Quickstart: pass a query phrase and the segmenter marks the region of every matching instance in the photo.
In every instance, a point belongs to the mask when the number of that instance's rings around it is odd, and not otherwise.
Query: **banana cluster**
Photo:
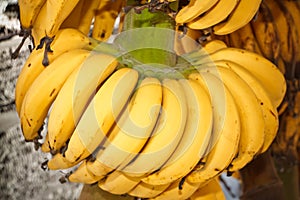
[[[26,140],[38,142],[43,137],[41,131],[46,121],[46,134],[43,140],[42,151],[49,152],[53,155],[46,165],[51,170],[69,169],[70,173],[67,177],[69,181],[89,184],[96,183],[102,189],[117,195],[126,194],[142,198],[159,199],[198,199],[200,194],[208,194],[204,191],[214,191],[219,187],[216,181],[221,172],[232,173],[242,168],[256,156],[268,149],[276,135],[278,127],[278,117],[277,108],[283,99],[286,89],[285,79],[277,67],[264,57],[252,52],[235,48],[229,48],[220,41],[213,41],[203,46],[207,54],[203,57],[202,49],[182,55],[194,67],[181,77],[166,74],[157,76],[134,67],[125,67],[119,60],[110,54],[92,50],[99,43],[76,29],[66,28],[58,31],[51,45],[53,53],[49,55],[50,64],[45,68],[42,63],[44,53],[40,48],[32,51],[21,72],[16,85],[16,108],[20,118],[22,131]]]
[[[256,18],[240,29],[228,35],[228,45],[253,51],[262,55],[274,63],[284,72],[286,71],[285,67],[294,65],[300,62],[300,5],[299,1],[265,0],[262,3],[258,11]]]
[[[179,11],[175,19],[177,23],[182,24],[186,24],[189,28],[199,30],[212,29],[213,33],[217,35],[225,35],[233,32],[237,30],[250,22],[250,20],[254,17],[258,10],[262,1],[263,0],[255,0],[251,1],[247,0],[209,0],[204,2],[197,0],[191,0],[188,4]]]

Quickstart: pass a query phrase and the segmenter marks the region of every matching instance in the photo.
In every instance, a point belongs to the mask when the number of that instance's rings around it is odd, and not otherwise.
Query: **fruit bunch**
[[[199,30],[212,29],[212,32],[217,35],[225,35],[233,32],[239,29],[249,23],[252,18],[254,17],[258,10],[262,1],[263,0],[255,0],[251,1],[247,0],[209,0],[204,2],[196,0],[191,0],[188,4],[180,10],[176,16],[176,22],[182,24],[187,24],[188,28]]]
[[[278,129],[278,117],[277,108],[283,99],[286,89],[285,79],[276,66],[261,55],[245,50],[227,47],[223,42],[214,40],[201,47],[197,46],[191,50],[190,44],[197,41],[180,38],[175,40],[177,33],[173,31],[160,32],[159,26],[169,27],[169,20],[164,20],[156,25],[155,30],[149,28],[133,36],[134,31],[117,36],[113,44],[99,42],[110,35],[113,26],[96,28],[108,24],[102,22],[96,26],[97,17],[92,14],[94,9],[84,10],[85,0],[75,1],[59,1],[55,4],[50,0],[39,2],[19,4],[23,10],[37,11],[36,18],[31,16],[29,25],[25,25],[21,9],[21,21],[24,28],[30,28],[36,41],[42,41],[31,53],[23,67],[16,84],[15,101],[25,139],[41,146],[42,151],[52,155],[45,165],[49,170],[70,170],[66,177],[69,181],[90,184],[97,183],[100,188],[116,195],[127,194],[135,197],[155,199],[194,199],[205,198],[215,192],[222,195],[217,177],[223,172],[230,174],[242,168],[257,156],[268,149],[275,137]],[[113,22],[122,7],[124,1],[102,1],[97,5],[99,20],[105,20],[105,16],[120,5],[111,18]],[[75,22],[76,12],[96,17],[91,37],[77,25],[73,27],[67,24]],[[159,44],[165,47],[165,38],[170,38],[171,44],[167,52],[162,49],[154,49],[150,44]],[[45,46],[45,51],[40,46],[46,38],[52,41]],[[81,16],[78,20],[88,20],[88,28],[93,18]],[[145,26],[146,17],[142,13],[141,27]],[[130,27],[130,21],[124,21],[124,27]],[[56,12],[47,12],[54,5]],[[162,39],[151,36],[164,34]],[[158,19],[165,19],[160,14]],[[154,25],[156,18],[149,25]],[[36,6],[35,10],[28,4]],[[57,17],[49,17],[51,13]],[[143,44],[150,45],[143,48]],[[135,47],[136,43],[142,46]]]

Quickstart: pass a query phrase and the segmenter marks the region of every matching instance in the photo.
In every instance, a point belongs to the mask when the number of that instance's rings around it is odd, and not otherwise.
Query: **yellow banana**
[[[175,18],[175,21],[180,24],[187,23],[204,13],[215,5],[219,0],[208,0],[204,1],[196,0],[191,0],[188,5],[179,10]]]
[[[66,159],[72,162],[84,159],[94,152],[97,148],[101,148],[101,143],[108,135],[107,135],[110,129],[115,122],[124,106],[129,98],[138,80],[138,71],[128,68],[122,68],[113,73],[103,84],[97,92],[80,119],[69,141],[65,154]]]
[[[239,0],[219,0],[216,4],[202,15],[199,16],[187,24],[188,27],[194,29],[205,29],[213,26],[219,23],[225,19],[226,19],[229,14],[233,11],[237,4],[238,4]]]
[[[233,62],[227,61],[216,61],[215,64],[219,66],[226,67],[231,69],[235,72],[250,86],[257,97],[258,103],[261,107],[263,113],[265,124],[265,133],[264,144],[261,150],[261,153],[265,152],[269,147],[275,138],[277,134],[279,123],[278,114],[277,110],[273,105],[262,85],[260,83],[250,72],[241,66]]]
[[[110,132],[109,136],[105,142],[103,142],[102,146],[104,150],[101,150],[97,153],[95,161],[87,163],[87,167],[94,175],[101,176],[105,175],[111,171],[118,168],[122,165],[125,166],[140,152],[150,136],[154,128],[161,109],[162,93],[161,85],[158,79],[154,78],[146,78],[141,81],[126,107],[120,115],[118,120]]]
[[[221,40],[215,39],[213,40],[211,40],[203,44],[203,46],[204,50],[208,53],[206,54],[211,54],[221,49],[226,48],[227,48],[227,47],[226,43]]]
[[[161,113],[156,126],[151,136],[147,142],[142,150],[128,165],[124,166],[120,166],[120,168],[126,175],[133,176],[142,176],[149,173],[159,169],[169,158],[175,150],[184,133],[184,129],[186,122],[188,112],[187,111],[186,98],[184,95],[183,89],[180,85],[178,81],[173,79],[163,79],[163,89],[162,96],[163,94],[162,108]]]
[[[119,195],[128,193],[131,190],[140,182],[140,178],[136,177],[131,177],[127,176],[123,173],[120,171],[116,170],[109,174],[103,179],[98,182],[98,186],[102,189],[111,193]]]
[[[199,161],[204,155],[207,148],[212,135],[211,130],[212,132],[213,117],[211,101],[209,95],[206,90],[202,87],[196,82],[192,80],[180,79],[179,81],[185,93],[185,96],[187,100],[188,110],[188,114],[187,121],[183,135],[182,139],[180,141],[178,146],[175,151],[170,158],[158,171],[151,174],[142,179],[142,181],[152,185],[164,185],[178,179],[182,178],[186,175],[196,166]]]
[[[45,37],[52,38],[55,36],[60,27],[63,22],[69,15],[75,7],[79,1],[80,0],[47,0],[41,9],[33,25],[32,34],[35,44],[39,44],[41,39]]]
[[[193,184],[186,181],[180,179],[175,181],[163,192],[157,196],[153,198],[149,198],[149,200],[163,200],[168,199],[185,200],[189,198],[199,187],[202,184],[198,183]]]
[[[101,179],[101,178],[96,176],[88,171],[86,168],[86,164],[87,160],[84,160],[77,169],[70,174],[70,176],[68,176],[68,180],[71,182],[82,183],[88,184],[92,184],[95,183]]]
[[[211,67],[203,70],[205,72],[211,73],[222,80],[231,92],[232,95],[235,100],[238,110],[241,121],[241,132],[240,137],[238,154],[231,163],[229,167],[229,171],[234,171],[238,170],[242,168],[254,158],[262,148],[264,141],[264,129],[265,127],[263,115],[260,106],[257,101],[257,98],[252,90],[250,86],[233,71],[227,68],[217,66],[215,69]]]
[[[20,113],[22,103],[26,93],[29,88],[33,82],[45,68],[46,65],[53,62],[53,60],[63,53],[72,49],[78,49],[82,48],[83,49],[92,50],[95,45],[96,47],[96,42],[93,40],[85,36],[76,29],[60,29],[51,44],[51,48],[53,52],[46,55],[48,60],[44,60],[44,51],[41,49],[34,49],[29,56],[26,61],[21,71],[17,80],[15,91],[15,98],[16,112]]]
[[[114,27],[115,21],[121,11],[122,5],[123,5],[125,1],[121,0],[113,0],[115,1],[107,0],[101,0],[95,16],[94,24],[92,32],[92,37],[100,41],[106,41],[111,35],[113,31]]]
[[[139,182],[139,184],[135,186],[132,190],[128,192],[129,195],[141,198],[151,198],[156,196],[163,192],[165,190],[170,186],[170,183],[161,185],[150,185],[146,183],[142,182]]]
[[[118,63],[114,57],[105,54],[93,52],[76,71],[74,71],[66,81],[62,87],[52,106],[49,116],[48,122],[48,126],[49,144],[52,151],[56,152],[60,150],[70,138],[80,118],[90,99],[95,92],[97,87],[114,71],[118,64]]]
[[[69,169],[69,168],[73,167],[81,162],[82,161],[70,162],[66,159],[62,153],[58,153],[56,154],[48,161],[47,165],[50,170],[54,170]]]
[[[49,134],[47,133],[45,137],[45,141],[44,139],[42,146],[41,144],[41,151],[45,153],[49,153],[51,151],[49,143]]]
[[[33,24],[43,5],[45,4],[46,0],[20,0],[18,1],[20,17],[20,21],[22,28],[27,29],[28,29],[32,28]]]
[[[276,27],[275,28],[274,20],[277,20],[272,17],[270,12],[267,8],[264,2],[261,5],[257,16],[256,19],[251,21],[248,26],[251,26],[253,31],[252,35],[255,37],[258,45],[261,50],[260,54],[264,56],[268,59],[272,61],[276,61],[278,58],[280,49],[280,45],[277,31],[278,31]],[[242,35],[243,33],[239,34]]]
[[[206,185],[199,188],[189,199],[190,200],[226,200],[225,194],[224,194],[221,186],[217,178],[213,178],[215,179],[210,180]]]
[[[208,73],[194,73],[189,76],[190,79],[195,80],[204,88],[206,88],[210,94],[213,108],[213,130],[212,135],[211,145],[207,152],[205,161],[202,168],[195,168],[185,179],[191,182],[196,182],[202,183],[207,181],[216,176],[226,169],[230,164],[233,159],[236,155],[238,150],[240,135],[240,120],[237,106],[229,89],[224,85],[222,81],[213,75]]]
[[[225,22],[220,23],[213,27],[213,30],[216,35],[225,35],[233,32],[246,25],[254,17],[257,12],[262,1],[263,0],[240,0],[233,11],[231,13],[228,17]]]
[[[283,75],[274,64],[265,58],[255,53],[245,50],[234,48],[226,48],[218,51],[210,55],[210,57],[213,61],[222,60],[226,60],[234,62],[240,65],[250,71],[258,80],[264,87],[272,102],[275,107],[278,107],[282,101],[285,95],[286,89],[286,83],[285,79]]]
[[[56,59],[46,68],[39,75],[34,81],[28,90],[24,98],[21,109],[20,114],[21,127],[26,140],[33,140],[39,136],[38,132],[42,125],[48,113],[48,111],[52,103],[55,99],[58,93],[68,76],[77,68],[81,65],[90,53],[90,51],[86,50],[79,49],[75,49],[64,53]]]

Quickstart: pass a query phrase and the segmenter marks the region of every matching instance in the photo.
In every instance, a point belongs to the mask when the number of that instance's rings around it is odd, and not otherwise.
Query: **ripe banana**
[[[234,48],[226,48],[218,51],[210,55],[210,58],[214,61],[221,60],[225,60],[234,62],[242,66],[251,72],[258,80],[267,92],[274,106],[274,107],[278,107],[282,101],[285,95],[286,89],[286,83],[285,79],[283,75],[274,64],[265,58],[255,53],[245,50]]]
[[[92,33],[92,37],[100,41],[106,41],[111,35],[113,31],[114,27],[115,21],[121,11],[122,5],[123,5],[125,1],[121,0],[113,0],[115,1],[107,0],[101,0],[96,13]]]
[[[20,21],[22,28],[27,29],[33,28],[32,27],[34,22],[43,5],[45,4],[46,0],[20,0],[18,1],[20,17]]]
[[[183,136],[178,145],[175,151],[167,162],[156,172],[149,175],[142,179],[142,181],[152,185],[164,185],[172,182],[175,180],[182,178],[190,172],[204,155],[207,148],[209,144],[209,140],[211,139],[211,135],[213,121],[213,117],[211,101],[209,95],[206,90],[202,87],[196,82],[192,80],[180,79],[179,82],[184,90],[187,101],[189,115],[188,115],[186,124]]]
[[[42,125],[48,113],[48,111],[52,103],[55,99],[58,93],[68,76],[77,68],[83,63],[86,58],[90,53],[90,51],[81,49],[76,49],[64,53],[54,60],[48,67],[44,69],[34,81],[28,90],[23,100],[20,115],[21,126],[25,139],[30,141],[38,137],[39,133],[38,132]]]
[[[261,150],[261,153],[265,152],[269,147],[275,138],[278,130],[279,122],[277,109],[274,107],[266,92],[263,87],[257,79],[247,70],[241,66],[233,62],[227,61],[216,61],[215,64],[219,66],[226,67],[233,70],[235,72],[251,87],[257,98],[258,102],[258,103],[261,107],[263,113],[265,124],[265,133],[264,144]]]
[[[47,56],[48,61],[43,63],[45,57],[43,49],[34,49],[29,56],[26,61],[21,71],[17,80],[15,91],[15,100],[16,110],[20,115],[21,106],[26,93],[33,82],[45,68],[48,63],[52,63],[54,59],[55,59],[60,55],[65,52],[74,49],[78,49],[82,48],[83,49],[92,50],[97,43],[93,40],[85,36],[76,29],[60,29],[51,44],[52,53],[48,53]]]
[[[188,5],[179,10],[175,18],[175,21],[179,24],[181,24],[186,23],[191,21],[197,17],[204,13],[214,6],[217,2],[221,1],[223,0],[211,0],[203,1],[195,0],[191,0]]]
[[[48,133],[47,133],[44,140],[42,145],[41,146],[41,151],[45,153],[49,153],[51,150],[49,144],[49,137]]]
[[[217,180],[217,177],[208,182],[206,185],[201,187],[195,192],[193,194],[189,199],[190,200],[226,200],[226,198],[224,194],[221,186],[219,180]]]
[[[202,69],[202,71],[214,74],[217,77],[221,79],[231,92],[232,95],[235,100],[238,110],[240,118],[241,124],[241,132],[240,137],[238,154],[231,163],[228,170],[233,172],[242,168],[256,156],[261,149],[263,145],[264,141],[264,131],[265,127],[263,115],[260,106],[257,102],[257,98],[252,90],[250,86],[233,71],[227,68],[216,66],[218,67],[212,68]]]
[[[152,198],[159,195],[160,194],[167,189],[170,185],[170,183],[165,184],[161,185],[151,185],[143,182],[139,182],[139,184],[135,186],[132,190],[128,192],[129,195],[141,198]]]
[[[87,160],[84,160],[76,170],[72,172],[68,178],[69,181],[72,182],[80,183],[91,184],[95,183],[101,179],[101,177],[98,177],[91,173],[86,169],[86,164]]]
[[[233,11],[231,13],[228,18],[225,22],[220,23],[213,27],[213,30],[216,35],[225,35],[233,32],[246,25],[254,17],[257,12],[262,1],[263,0],[240,0]]]
[[[129,98],[137,83],[138,79],[138,71],[128,68],[121,68],[112,74],[103,84],[97,92],[80,119],[69,141],[65,154],[66,159],[72,162],[84,159],[94,152],[97,148],[101,148],[101,143],[108,135],[110,129],[115,122],[124,106]]]
[[[60,27],[63,22],[69,15],[75,7],[79,1],[80,0],[47,0],[41,9],[33,25],[32,34],[35,44],[39,44],[40,40],[45,37],[52,38],[55,36]]]
[[[219,23],[227,18],[234,9],[238,3],[240,1],[238,0],[219,0],[216,4],[202,15],[199,16],[187,24],[188,27],[192,29],[205,29],[213,26]]]
[[[84,62],[81,67],[74,71],[68,78],[62,87],[55,100],[52,106],[49,116],[48,122],[48,126],[49,144],[52,152],[56,152],[60,150],[70,138],[81,116],[89,101],[95,92],[97,87],[102,84],[105,79],[114,71],[118,64],[118,63],[114,57],[105,54],[93,52]]]
[[[187,115],[187,109],[186,98],[184,95],[183,89],[177,80],[171,79],[163,79],[163,89],[162,96],[163,94],[162,108],[161,113],[156,126],[152,133],[151,137],[149,139],[142,150],[128,165],[124,166],[120,166],[120,168],[126,175],[133,176],[142,176],[149,173],[153,172],[161,167],[170,157],[175,150],[184,133],[184,128],[186,123]]]
[[[111,193],[119,195],[128,193],[131,190],[140,182],[140,178],[136,177],[131,177],[127,176],[123,173],[120,171],[116,170],[109,174],[103,179],[98,182],[98,186],[102,189]]]
[[[203,46],[204,50],[208,53],[206,54],[211,54],[221,49],[226,48],[227,48],[227,47],[226,43],[221,40],[214,39],[204,43]]]
[[[120,167],[121,165],[126,166],[141,150],[150,136],[154,128],[161,109],[162,93],[162,88],[158,79],[149,77],[142,80],[141,81],[126,107],[121,114],[115,125],[111,130],[109,136],[105,142],[103,142],[102,146],[104,150],[101,150],[97,153],[95,161],[87,163],[87,167],[94,175],[101,176],[105,175],[111,171]]]
[[[196,80],[202,87],[207,89],[211,96],[212,105],[213,109],[213,130],[212,135],[211,145],[207,152],[205,161],[202,168],[195,168],[185,179],[191,182],[197,182],[202,183],[207,181],[216,176],[227,168],[237,153],[239,144],[241,124],[237,106],[233,97],[229,89],[225,86],[223,82],[212,74],[202,72],[204,73],[194,73],[189,76],[189,79]]]
[[[185,200],[189,198],[200,186],[202,184],[198,183],[193,184],[183,180],[179,179],[179,180],[174,181],[166,190],[159,195],[153,198],[150,198],[150,200],[164,200],[168,199]]]
[[[68,169],[75,166],[76,165],[82,161],[70,162],[66,159],[62,153],[58,153],[56,154],[48,161],[47,165],[50,170],[55,170]]]

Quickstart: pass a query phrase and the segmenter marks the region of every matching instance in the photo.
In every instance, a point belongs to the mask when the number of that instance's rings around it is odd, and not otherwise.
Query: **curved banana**
[[[136,85],[138,80],[138,71],[128,68],[121,68],[112,74],[103,84],[97,92],[80,119],[71,137],[66,149],[65,154],[66,159],[72,162],[84,159],[94,152],[97,148],[101,148],[101,143],[108,135],[110,129],[115,122],[130,96]]]
[[[92,32],[92,37],[100,41],[106,41],[111,35],[113,31],[114,27],[115,21],[121,11],[122,5],[123,5],[125,1],[121,0],[113,0],[115,1],[107,0],[101,0],[99,5],[95,16],[93,29]]]
[[[48,111],[52,103],[53,102],[68,76],[77,68],[83,63],[90,53],[90,51],[81,49],[76,49],[64,53],[52,62],[48,67],[44,69],[34,81],[28,90],[24,98],[21,109],[20,114],[21,127],[26,140],[33,140],[39,136],[39,131],[48,113]]]
[[[103,176],[113,170],[126,165],[141,151],[151,134],[154,128],[161,109],[162,93],[162,88],[158,79],[149,77],[142,80],[141,81],[126,107],[120,115],[119,119],[111,130],[107,140],[102,145],[104,151],[98,151],[95,161],[87,163],[87,168],[94,174],[98,176]]]
[[[225,22],[220,23],[213,27],[213,30],[216,35],[225,35],[233,32],[237,30],[245,25],[250,22],[250,20],[254,17],[257,12],[262,1],[263,0],[240,0],[233,11],[231,13],[228,18]]]
[[[215,179],[210,180],[206,185],[201,187],[195,192],[193,194],[189,199],[192,200],[226,200],[225,194],[224,194],[221,186],[217,178],[213,178]]]
[[[20,21],[22,28],[27,29],[33,28],[32,27],[34,22],[43,5],[45,4],[46,0],[20,0],[18,1],[20,17]]]
[[[219,23],[228,17],[232,11],[233,11],[237,4],[238,4],[239,0],[219,0],[213,7],[208,10],[202,15],[199,16],[193,20],[188,23],[187,24],[188,27],[194,29],[205,29],[213,26]]]
[[[223,1],[221,0],[209,0],[203,1],[195,0],[191,0],[188,5],[179,10],[175,18],[175,21],[180,24],[186,23],[191,21],[197,17],[204,13],[214,6],[219,1]]]
[[[86,169],[86,164],[87,160],[84,160],[79,166],[79,167],[72,172],[68,177],[68,180],[71,182],[80,183],[91,184],[95,183],[101,179],[101,177],[98,177],[91,173]]]
[[[49,153],[51,151],[49,143],[49,134],[47,133],[43,142],[41,146],[41,151],[45,153]]]
[[[264,87],[272,102],[275,107],[278,107],[282,101],[285,95],[286,89],[286,83],[285,79],[283,75],[279,70],[273,63],[262,56],[252,52],[235,48],[226,48],[218,51],[210,55],[210,58],[214,61],[221,60],[225,60],[234,62],[240,65],[250,71],[258,80]]]
[[[184,90],[187,101],[188,109],[188,114],[187,121],[183,135],[182,139],[180,141],[178,146],[170,158],[158,171],[151,174],[142,179],[142,181],[152,185],[164,185],[172,182],[175,180],[182,178],[190,172],[197,164],[202,157],[204,157],[205,151],[207,150],[212,133],[213,117],[212,107],[211,102],[209,95],[206,90],[202,87],[196,82],[192,80],[180,79],[179,82]]]
[[[149,198],[149,200],[164,200],[168,199],[185,200],[189,198],[200,186],[202,184],[198,183],[196,183],[194,184],[180,179],[175,181],[166,189],[166,190],[157,196],[153,198]]]
[[[60,29],[51,44],[51,48],[53,52],[47,54],[48,62],[46,63],[43,62],[45,57],[43,49],[34,49],[29,56],[26,61],[19,75],[16,83],[15,94],[15,100],[16,110],[20,115],[21,106],[26,93],[33,82],[45,68],[46,64],[51,63],[60,55],[65,52],[74,49],[78,49],[82,48],[83,49],[92,50],[96,45],[95,41],[83,35],[82,33],[75,29]]]
[[[52,152],[56,152],[60,150],[70,138],[80,118],[90,99],[95,92],[98,86],[103,83],[104,80],[114,71],[118,64],[118,63],[114,57],[105,54],[99,53],[93,53],[89,56],[79,68],[70,75],[62,87],[57,96],[53,104],[49,115],[47,128],[48,126],[49,144]]]
[[[142,182],[138,182],[140,183],[133,188],[133,189],[128,192],[129,195],[141,198],[152,198],[159,195],[160,194],[167,189],[170,185],[170,183],[165,184],[161,185],[152,185]]]
[[[275,138],[276,137],[279,125],[278,113],[276,108],[273,105],[270,99],[265,90],[258,80],[247,70],[241,66],[233,62],[225,61],[216,61],[215,64],[219,66],[226,67],[233,70],[236,73],[250,86],[257,97],[258,103],[261,107],[263,113],[265,124],[265,133],[264,144],[261,150],[261,153],[265,152],[269,147]]]
[[[231,163],[228,170],[233,172],[242,168],[254,158],[258,153],[261,149],[264,143],[264,131],[265,127],[263,115],[261,108],[257,101],[257,98],[250,86],[233,71],[227,68],[217,66],[216,68],[212,68],[202,69],[201,71],[207,72],[212,74],[219,78],[223,81],[225,85],[230,91],[232,95],[235,100],[238,110],[240,118],[241,124],[241,130],[238,153]]]
[[[54,170],[69,169],[69,168],[73,167],[81,162],[82,161],[70,162],[66,159],[62,153],[58,153],[56,154],[48,161],[47,165],[50,170]]]
[[[213,108],[213,117],[214,115],[213,124],[213,133],[212,131],[213,138],[211,141],[211,145],[207,152],[205,161],[202,168],[194,168],[192,172],[186,176],[186,180],[192,182],[196,182],[203,183],[218,175],[228,167],[236,155],[238,150],[240,135],[240,126],[241,124],[237,106],[233,97],[231,93],[228,88],[224,85],[222,81],[210,73],[206,73],[194,73],[189,76],[190,79],[195,80],[202,86],[200,87],[206,88],[210,94]]]
[[[55,36],[60,27],[63,22],[69,15],[75,7],[79,1],[80,0],[47,0],[41,9],[33,25],[32,31],[32,35],[34,39],[35,44],[39,44],[41,39],[45,37],[52,38]]]
[[[158,119],[157,124],[151,136],[147,142],[146,142],[145,146],[129,164],[125,166],[120,166],[120,170],[122,170],[126,175],[133,176],[142,176],[149,173],[159,169],[170,157],[175,150],[184,133],[184,129],[186,122],[188,112],[187,111],[186,97],[184,95],[183,89],[177,80],[171,79],[163,79],[163,89],[162,96],[163,94],[162,108],[160,116]]]
[[[106,177],[98,182],[98,186],[102,189],[111,193],[119,195],[128,193],[131,190],[137,185],[139,184],[140,180],[140,178],[136,177],[130,177],[121,172],[121,171],[116,170],[114,171],[106,176]]]
[[[213,40],[211,40],[203,44],[203,46],[204,50],[208,53],[206,54],[211,54],[221,49],[226,48],[227,48],[227,47],[226,43],[221,40],[215,39]]]

